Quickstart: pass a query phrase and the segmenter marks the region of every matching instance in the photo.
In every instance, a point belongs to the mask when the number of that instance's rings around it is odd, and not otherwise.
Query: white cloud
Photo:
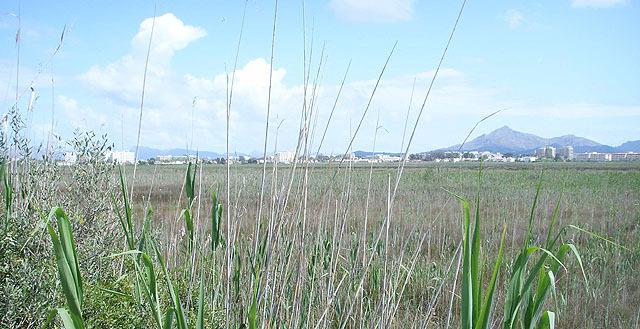
[[[221,150],[225,143],[226,107],[226,73],[221,73],[210,77],[187,74],[182,75],[172,71],[171,62],[176,53],[206,34],[201,28],[187,25],[170,13],[157,18],[154,32],[145,92],[145,102],[142,127],[142,144],[147,146],[164,147],[185,147],[190,140],[193,110],[194,147]],[[103,66],[94,66],[78,78],[95,92],[109,105],[100,105],[109,115],[109,127],[112,132],[121,132],[124,117],[126,145],[135,144],[143,71],[152,19],[148,18],[141,23],[139,30],[133,38],[130,51],[114,62]],[[233,107],[230,117],[231,139],[241,138],[245,143],[258,145],[262,135],[255,132],[263,129],[268,96],[270,65],[262,58],[256,58],[238,69],[235,76]],[[272,82],[272,116],[288,117],[292,110],[296,110],[301,102],[302,88],[295,86],[288,87],[283,83],[286,73],[285,68],[274,68]],[[79,112],[89,116],[88,111],[78,111],[79,107],[76,100],[62,99],[70,114]],[[193,108],[193,97],[197,99]],[[114,137],[118,138],[120,134],[116,133]]]
[[[509,28],[513,29],[517,28],[522,25],[524,21],[524,17],[520,11],[513,9],[509,9],[506,13],[504,17],[505,20],[509,27]]]
[[[270,65],[262,58],[258,58],[248,62],[244,67],[236,71],[234,87],[235,101],[247,101],[257,108],[266,107],[268,96]],[[283,68],[276,68],[273,70],[272,85],[272,101],[275,103],[283,102],[292,97],[296,90],[287,87],[282,83],[287,71]],[[220,90],[226,89],[226,74],[219,74],[213,79],[214,87]]]
[[[153,18],[147,18],[140,25],[139,31],[132,40],[132,47],[130,52],[117,61],[103,67],[99,66],[94,66],[80,76],[89,86],[113,97],[117,97],[124,101],[134,102],[139,99],[149,39]],[[201,28],[186,25],[170,12],[156,18],[148,68],[148,80],[153,80],[167,75],[170,63],[176,51],[183,49],[190,43],[205,36],[206,32]]]
[[[414,0],[331,0],[330,6],[336,15],[342,19],[349,21],[362,22],[390,22],[411,20],[413,13]]]
[[[183,147],[184,143],[176,144],[176,137],[181,139],[187,134],[179,130],[189,130],[191,125],[184,122],[190,117],[192,97],[209,94],[212,83],[200,83],[191,76],[180,76],[171,71],[171,62],[176,52],[187,47],[190,43],[205,36],[206,32],[202,28],[186,25],[173,14],[168,13],[156,18],[148,68],[145,103],[145,109],[143,115],[143,134],[151,146],[164,144]],[[140,25],[138,31],[131,41],[131,49],[117,61],[101,66],[93,66],[78,78],[100,96],[104,98],[101,102],[108,105],[95,105],[105,111],[109,111],[109,125],[112,132],[120,132],[124,119],[126,144],[136,143],[132,139],[137,129],[143,74],[153,18],[146,18]],[[198,103],[199,110],[212,112],[216,105],[206,99],[201,99]]]
[[[587,7],[596,8],[604,8],[627,4],[628,0],[572,0],[572,7],[579,8]]]
[[[199,27],[185,25],[181,20],[171,13],[168,13],[161,16],[156,17],[150,55],[157,63],[159,61],[164,64],[173,57],[175,52],[184,48],[190,43],[205,36],[206,34],[205,30]],[[146,18],[140,25],[139,30],[132,41],[132,46],[137,55],[145,55],[147,50],[153,23],[153,18]]]
[[[67,117],[72,124],[73,128],[92,129],[98,130],[108,122],[109,122],[109,117],[105,114],[88,107],[84,107],[79,105],[77,100],[71,97],[64,95],[58,95],[56,98],[57,105],[61,107]]]

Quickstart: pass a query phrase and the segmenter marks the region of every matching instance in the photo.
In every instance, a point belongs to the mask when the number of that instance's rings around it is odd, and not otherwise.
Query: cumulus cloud
[[[132,102],[139,99],[140,91],[151,29],[153,22],[153,18],[147,18],[140,25],[139,30],[132,40],[131,45],[131,50],[119,60],[104,66],[94,66],[81,75],[81,79],[91,87],[113,97],[126,101]],[[190,43],[205,36],[206,32],[201,28],[186,25],[170,12],[156,18],[153,38],[149,55],[148,76],[149,80],[166,76],[171,61],[176,51],[183,49]]]
[[[236,71],[233,93],[237,96],[235,101],[246,101],[256,108],[266,107],[268,99],[269,83],[270,66],[264,58],[258,58],[248,62],[244,67]],[[272,80],[272,101],[276,103],[284,102],[291,98],[296,91],[284,85],[283,80],[286,74],[286,69],[282,68],[274,68]],[[213,83],[216,89],[223,90],[226,86],[226,74],[219,74],[213,79]]]
[[[109,121],[109,117],[105,113],[92,109],[91,107],[81,106],[76,99],[65,95],[60,95],[56,97],[56,102],[62,109],[69,120],[74,123],[75,127],[86,129],[99,129]]]
[[[166,64],[173,56],[175,52],[184,48],[194,41],[203,37],[207,34],[203,28],[186,25],[171,12],[155,18],[155,27],[153,18],[147,18],[140,24],[138,33],[134,37],[131,43],[136,55],[144,55],[147,51],[152,29],[154,34],[151,46],[151,53],[150,57],[157,63]]]
[[[331,0],[330,7],[338,17],[347,21],[364,22],[393,22],[410,20],[413,15],[414,0]]]
[[[627,4],[627,0],[572,0],[572,7],[579,8],[587,7],[596,8],[604,8],[618,6]]]
[[[202,28],[187,25],[169,12],[156,18],[145,92],[145,107],[143,112],[142,135],[143,145],[161,147],[185,147],[190,139],[192,124],[194,136],[198,136],[197,141],[189,146],[220,150],[225,143],[226,107],[226,88],[227,74],[223,72],[213,76],[180,75],[172,70],[171,62],[176,53],[207,34]],[[109,123],[111,131],[120,131],[124,117],[125,135],[136,136],[143,71],[151,28],[152,18],[147,18],[141,24],[131,43],[131,49],[119,59],[109,64],[92,67],[78,78],[93,92],[106,99],[110,119]],[[269,85],[270,66],[264,58],[255,58],[236,70],[235,78],[233,106],[230,116],[231,138],[241,138],[247,144],[259,144],[260,134],[255,134],[264,123]],[[274,68],[272,82],[272,116],[284,117],[301,103],[302,88],[296,86],[286,86],[283,82],[287,72],[284,68]],[[82,111],[75,100],[65,98],[60,100],[69,109],[68,113],[78,113],[88,119],[94,114],[89,111]],[[133,143],[130,137],[125,144]]]
[[[509,27],[509,28],[513,29],[517,28],[522,25],[523,21],[524,21],[524,17],[520,11],[513,9],[506,11],[504,18]]]

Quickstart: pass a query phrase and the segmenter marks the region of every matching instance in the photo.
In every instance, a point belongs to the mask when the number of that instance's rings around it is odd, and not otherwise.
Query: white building
[[[577,161],[589,161],[590,158],[590,154],[588,153],[577,153],[574,155],[574,159]]]
[[[293,162],[295,157],[295,153],[290,151],[282,151],[284,152],[279,152],[275,154],[274,159],[276,162],[285,163],[289,163]]]
[[[189,160],[189,156],[184,155],[180,156],[166,155],[158,155],[160,156],[156,156],[155,161],[159,163],[170,164],[186,164]]]
[[[554,147],[550,147],[550,146],[545,148],[545,157],[547,158],[554,159],[556,156],[556,148]]]
[[[486,161],[491,162],[504,162],[503,155],[500,153],[483,152],[482,157],[486,159]]]
[[[611,161],[635,161],[640,160],[640,153],[626,152],[628,153],[612,153],[611,156]]]
[[[522,157],[518,158],[518,161],[524,162],[528,163],[537,161],[537,157],[533,156],[524,156],[526,157]]]
[[[377,154],[372,158],[374,158],[376,162],[397,162],[401,160],[402,158],[397,156],[393,156],[385,154]]]
[[[546,158],[551,159],[555,158],[556,154],[556,147],[546,146],[540,148],[536,150],[535,155],[538,158]]]
[[[134,152],[126,151],[112,151],[111,153],[107,155],[107,158],[112,161],[121,164],[133,164],[135,161],[135,154]]]
[[[608,153],[589,152],[587,153],[576,153],[574,157],[576,161],[611,161],[612,157],[612,155]]]
[[[631,152],[626,154],[626,159],[629,161],[640,161],[640,153],[635,153]]]
[[[590,155],[590,160],[593,161],[611,161],[611,154],[605,153],[595,153],[595,152]]]
[[[572,160],[574,157],[574,150],[572,146],[565,146],[563,147],[558,149],[558,155],[564,159],[568,160]]]

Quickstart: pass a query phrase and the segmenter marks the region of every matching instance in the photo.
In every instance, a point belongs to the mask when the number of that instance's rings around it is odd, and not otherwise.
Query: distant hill
[[[627,142],[617,147],[601,144],[595,141],[582,137],[571,135],[567,135],[551,138],[545,138],[533,134],[520,132],[504,126],[488,134],[484,134],[464,144],[461,149],[463,151],[482,151],[523,154],[532,152],[541,147],[548,146],[560,147],[565,146],[572,146],[575,152],[640,152],[640,140]],[[433,151],[454,151],[460,149],[460,143],[446,148],[435,150]]]
[[[545,139],[535,135],[516,131],[506,126],[505,126],[488,134],[484,134],[468,142],[461,146],[460,144],[454,145],[447,148],[441,149],[441,151],[454,151],[460,149],[463,151],[486,151],[507,153],[508,152],[521,152],[537,148],[546,143]]]
[[[618,152],[640,152],[640,144],[640,140],[637,140],[633,141],[629,141],[622,144],[616,148]]]
[[[546,138],[528,133],[520,132],[504,126],[490,133],[481,135],[465,144],[461,151],[483,151],[520,154],[529,154],[541,147],[548,146],[561,147],[571,145],[576,153],[587,152],[613,153],[618,152],[633,152],[640,153],[640,140],[629,141],[615,147],[599,143],[586,138],[573,135],[566,135],[550,138]],[[140,146],[138,158],[144,160],[156,157],[160,155],[169,155],[178,156],[198,153],[200,157],[212,159],[226,157],[225,152],[203,151],[188,151],[182,148],[166,149],[159,149]],[[359,150],[352,153],[357,157],[362,158],[370,157],[374,155],[401,156],[403,153],[378,151],[374,152]],[[233,152],[232,156],[243,156],[262,157],[262,152],[254,151],[249,153],[241,153]],[[449,147],[430,151],[434,152],[455,151],[460,148],[460,143]]]

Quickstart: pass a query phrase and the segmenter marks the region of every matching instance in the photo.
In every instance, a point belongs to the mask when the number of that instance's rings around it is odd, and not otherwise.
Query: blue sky
[[[612,145],[640,138],[640,11],[637,0],[469,1],[414,139],[412,151],[421,151],[459,143],[477,120],[498,109],[508,108],[479,126],[474,136],[505,125],[545,137],[574,134]],[[25,114],[30,93],[25,91],[33,85],[37,98],[31,120],[31,138],[36,142],[48,137],[53,116],[55,134],[69,138],[74,128],[89,129],[108,134],[117,148],[135,146],[144,66],[155,1],[3,1],[0,11],[0,101],[5,111],[15,103],[18,11],[21,25],[19,79],[19,107]],[[314,76],[323,44],[326,57],[318,78],[317,131],[324,127],[347,64],[353,61],[322,150],[325,154],[343,152],[361,116],[376,79],[393,44],[399,42],[354,144],[355,149],[371,149],[376,119],[380,115],[377,150],[399,151],[414,78],[417,84],[409,116],[413,122],[461,3],[457,1],[386,0],[328,0],[305,2],[306,54],[313,53],[312,63]],[[225,72],[231,72],[245,1],[158,1],[142,124],[141,145],[162,148],[191,146],[202,150],[223,151],[225,146]],[[242,153],[262,150],[267,98],[271,36],[274,6],[273,1],[249,0],[239,57],[231,118],[231,149]],[[295,148],[303,93],[303,48],[302,1],[280,1],[277,24],[269,149],[274,149],[275,127],[279,124],[278,150]],[[65,25],[66,33],[60,52],[51,57]]]

